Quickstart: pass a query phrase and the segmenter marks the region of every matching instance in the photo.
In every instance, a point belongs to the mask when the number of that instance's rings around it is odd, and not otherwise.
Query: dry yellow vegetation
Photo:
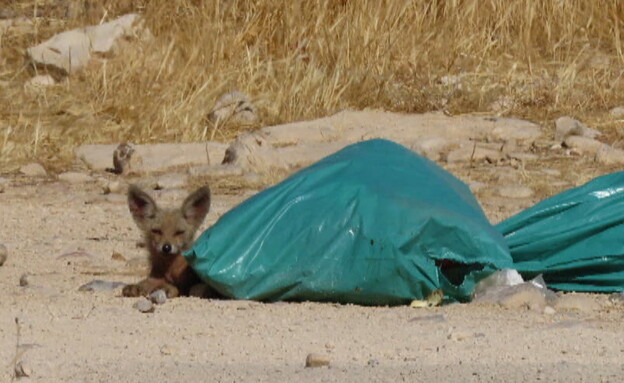
[[[75,146],[85,143],[192,141],[210,139],[229,140],[240,131],[240,127],[215,128],[205,117],[220,93],[236,89],[249,94],[259,111],[259,126],[319,117],[344,109],[376,108],[401,112],[495,113],[526,118],[546,124],[562,115],[571,115],[606,132],[609,142],[617,145],[623,123],[608,116],[609,108],[624,104],[624,54],[621,41],[624,30],[624,3],[617,0],[541,0],[421,0],[335,0],[301,1],[286,0],[136,1],[88,0],[73,2],[58,0],[0,1],[1,15],[31,17],[33,25],[7,30],[0,37],[0,171],[11,171],[24,162],[35,158],[53,170],[68,166]],[[38,91],[25,89],[24,84],[36,71],[24,60],[24,50],[63,30],[108,20],[130,11],[142,12],[154,39],[131,43],[124,53],[93,65],[56,86]]]

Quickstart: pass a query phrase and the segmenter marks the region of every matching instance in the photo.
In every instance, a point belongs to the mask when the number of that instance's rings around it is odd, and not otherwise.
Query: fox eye
[[[182,230],[179,230],[175,232],[175,235],[178,236],[182,235],[186,232]]]
[[[153,229],[150,231],[154,234],[158,235],[162,235],[162,231],[159,229]]]

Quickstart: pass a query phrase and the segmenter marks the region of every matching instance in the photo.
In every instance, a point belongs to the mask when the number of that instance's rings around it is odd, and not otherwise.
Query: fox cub
[[[129,209],[137,225],[144,235],[145,243],[149,253],[150,272],[147,278],[138,283],[125,286],[121,294],[127,297],[145,296],[158,289],[164,289],[168,298],[176,297],[180,295],[189,295],[189,290],[195,285],[201,283],[200,278],[188,264],[182,253],[190,248],[193,242],[195,233],[203,221],[209,210],[211,198],[209,187],[200,188],[188,196],[179,209],[161,209],[150,196],[135,185],[130,185],[128,192],[128,201]]]

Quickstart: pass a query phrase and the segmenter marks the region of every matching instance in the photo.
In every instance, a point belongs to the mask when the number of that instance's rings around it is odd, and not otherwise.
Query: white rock
[[[597,162],[607,165],[616,164],[624,164],[624,150],[614,148],[609,145],[604,144],[600,147],[596,153],[595,158]]]
[[[56,82],[52,76],[47,74],[45,75],[38,75],[28,80],[25,84],[25,88],[42,88],[54,85],[56,84]]]
[[[59,180],[73,184],[85,183],[90,182],[94,180],[90,175],[84,173],[76,172],[65,172],[58,175]]]
[[[563,142],[567,137],[572,136],[581,136],[591,138],[598,137],[601,133],[594,129],[588,127],[584,124],[577,120],[566,116],[558,118],[555,122],[555,142]]]
[[[614,118],[624,118],[624,106],[618,106],[610,110],[610,115]]]
[[[31,163],[20,167],[20,173],[21,173],[27,176],[38,177],[42,177],[47,176],[47,173],[43,166],[37,163]]]
[[[592,138],[580,136],[570,136],[565,139],[565,143],[568,147],[577,149],[584,153],[595,155],[602,146],[606,145],[601,142]]]
[[[135,172],[147,172],[164,171],[170,168],[214,164],[220,164],[223,160],[228,145],[216,142],[204,142],[200,143],[171,143],[134,146],[131,162],[131,170]],[[89,169],[96,170],[113,169],[113,154],[119,145],[83,145],[77,148],[75,152],[78,161],[85,164]]]
[[[142,23],[138,22],[139,14],[128,14],[109,22],[98,25],[81,28],[63,32],[36,46],[27,49],[26,52],[29,59],[34,63],[45,67],[50,66],[55,68],[66,74],[70,74],[88,65],[93,53],[108,53],[114,49],[119,38],[132,36],[138,33],[138,28],[142,28]]]
[[[142,297],[137,300],[133,306],[134,308],[143,313],[151,313],[155,311],[155,308],[152,302],[146,298]]]
[[[520,146],[532,142],[542,135],[539,126],[530,122],[516,119],[499,118],[475,116],[460,116],[450,117],[440,113],[414,114],[404,114],[375,111],[344,111],[332,116],[320,119],[267,127],[254,132],[241,135],[228,148],[224,162],[239,165],[247,172],[269,173],[272,168],[283,169],[290,169],[308,165],[353,143],[375,138],[384,138],[411,148],[420,139],[441,137],[448,140],[461,141],[471,140],[475,141],[488,139],[496,141],[516,140]]]
[[[238,91],[223,94],[217,101],[214,107],[208,116],[209,120],[214,124],[221,124],[225,123],[246,125],[255,123],[257,119],[255,108],[251,102],[250,98],[245,94]]]
[[[167,299],[167,297],[166,292],[162,289],[160,289],[153,292],[149,295],[149,299],[150,299],[152,303],[159,305],[166,303]]]
[[[533,190],[525,186],[521,185],[503,185],[498,188],[498,194],[503,197],[518,199],[531,197],[533,194]]]

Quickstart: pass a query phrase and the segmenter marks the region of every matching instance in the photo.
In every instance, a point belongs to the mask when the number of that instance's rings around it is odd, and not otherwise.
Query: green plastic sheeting
[[[527,279],[542,273],[549,288],[572,291],[602,292],[623,291],[624,285],[624,171],[597,178],[586,184],[551,197],[497,225],[498,229],[503,233],[508,244],[517,270]]]
[[[212,227],[202,234],[192,249],[184,255],[204,281],[225,297],[266,301],[295,300],[325,301],[371,305],[397,305],[424,298],[434,290],[441,288],[449,300],[468,301],[476,281],[498,269],[511,267],[512,263],[508,249],[500,233],[490,224],[467,186],[432,162],[395,143],[383,140],[372,140],[352,145],[295,174],[279,184],[258,194],[227,213]]]

